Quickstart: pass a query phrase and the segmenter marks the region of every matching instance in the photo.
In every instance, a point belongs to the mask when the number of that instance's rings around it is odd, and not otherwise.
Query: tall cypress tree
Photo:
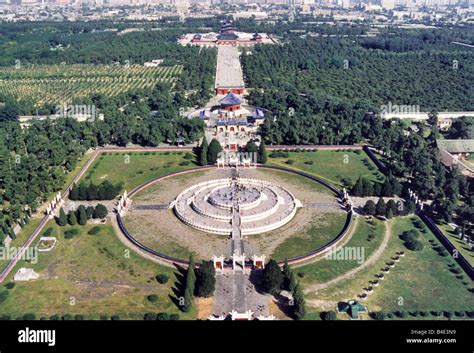
[[[86,225],[87,221],[87,215],[86,210],[84,205],[80,205],[78,208],[77,212],[77,216],[78,224],[81,225]]]
[[[299,320],[303,318],[305,316],[306,312],[304,296],[299,282],[297,283],[293,291],[293,300],[294,302],[293,311],[295,319]]]
[[[219,153],[223,150],[222,147],[217,139],[213,138],[210,144],[209,145],[208,154],[207,156],[208,164],[212,165],[216,163]]]
[[[186,290],[189,290],[190,294],[193,295],[195,290],[196,277],[195,270],[195,263],[193,255],[191,253],[189,260],[189,264],[186,275]]]
[[[283,288],[288,291],[292,292],[294,289],[296,285],[294,274],[291,268],[288,263],[287,258],[283,267],[282,274],[283,272]]]
[[[262,164],[264,164],[267,162],[268,156],[267,158],[267,153],[265,145],[263,141],[263,139],[260,143],[258,153],[258,162]]]
[[[208,164],[208,157],[207,159],[208,151],[208,143],[206,138],[204,134],[200,149],[200,153],[199,162],[201,166],[209,165]]]
[[[59,212],[59,216],[57,218],[57,224],[60,226],[65,226],[67,223],[67,217],[65,212],[63,208],[64,207],[61,207]]]

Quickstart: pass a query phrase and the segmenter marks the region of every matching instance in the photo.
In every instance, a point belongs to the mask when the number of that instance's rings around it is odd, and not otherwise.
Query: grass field
[[[323,283],[343,274],[361,265],[355,260],[335,260],[324,259],[298,268],[297,272],[305,274],[301,279],[303,286],[319,283]],[[343,247],[364,248],[364,258],[367,259],[380,245],[383,237],[384,227],[381,221],[376,220],[368,221],[364,217],[359,217],[355,225],[354,233],[351,238]],[[368,236],[373,234],[373,238]]]
[[[466,242],[461,240],[457,235],[450,225],[443,223],[444,224],[437,223],[438,227],[442,230],[444,234],[452,243],[456,248],[469,262],[474,267],[474,250],[469,248]]]
[[[45,103],[66,104],[75,99],[88,96],[93,93],[100,93],[110,97],[130,90],[137,89],[151,88],[159,82],[168,82],[173,83],[182,70],[181,66],[151,68],[138,65],[123,66],[107,65],[87,65],[77,64],[75,65],[43,65],[29,66],[17,68],[13,67],[6,67],[0,68],[0,91],[12,95],[18,99],[32,101],[38,106]]]
[[[341,231],[345,223],[347,215],[341,212],[342,213],[331,213],[323,214],[311,223],[304,232],[300,233],[288,238],[276,248],[271,257],[277,260],[281,260],[288,259],[308,253],[325,245],[335,238]],[[265,234],[260,236],[266,236]]]
[[[145,312],[158,312],[179,313],[182,318],[194,318],[195,311],[185,314],[180,312],[169,296],[175,296],[172,289],[176,281],[175,271],[144,259],[131,252],[116,238],[110,225],[101,225],[99,234],[93,235],[86,234],[92,226],[76,227],[80,233],[71,239],[65,239],[64,231],[72,227],[60,228],[51,222],[48,226],[55,228],[53,233],[59,241],[50,253],[39,253],[39,261],[35,264],[22,262],[20,267],[32,268],[41,275],[39,280],[26,283],[16,283],[13,289],[6,289],[2,284],[0,291],[8,291],[9,295],[6,301],[0,304],[0,315],[9,315],[13,318],[26,313],[34,313],[38,318],[42,316],[48,317],[55,314],[62,315],[68,313],[73,315],[80,314],[92,319],[96,319],[118,315],[123,319],[141,319]],[[167,284],[159,284],[154,277],[162,273],[168,275],[170,279]],[[156,294],[159,298],[153,303],[146,298],[151,294]]]
[[[356,297],[375,277],[397,251],[404,250],[406,255],[401,259],[369,297],[366,303],[370,311],[405,311],[410,319],[417,319],[420,311],[426,312],[427,318],[433,319],[437,317],[430,315],[431,311],[455,311],[472,310],[474,303],[473,287],[472,282],[449,256],[442,257],[435,249],[441,245],[426,227],[421,239],[425,249],[418,252],[411,251],[405,248],[399,236],[402,232],[416,227],[414,223],[417,217],[393,219],[392,236],[382,257],[368,269],[357,274],[352,278],[320,291],[308,295],[308,299],[315,299],[331,303]]]
[[[102,153],[94,162],[82,180],[98,183],[107,180],[113,183],[123,182],[123,189],[128,191],[155,177],[167,173],[191,168],[195,165],[193,161],[183,157],[191,152],[175,151],[169,152],[157,152],[109,153]]]
[[[341,187],[345,184],[353,184],[361,176],[373,181],[384,181],[383,176],[367,155],[362,151],[357,151],[317,150],[319,151],[297,152],[289,152],[289,158],[269,158],[269,164],[277,165],[300,170],[322,178],[332,183],[333,185]]]

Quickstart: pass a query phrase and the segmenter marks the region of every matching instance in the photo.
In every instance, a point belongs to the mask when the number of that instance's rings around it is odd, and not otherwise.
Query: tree
[[[187,288],[184,293],[184,301],[182,309],[184,312],[188,312],[191,310],[193,301],[193,297],[189,290]]]
[[[107,217],[108,213],[108,211],[106,207],[102,204],[97,204],[94,210],[93,214],[93,218],[96,219],[103,219]]]
[[[376,206],[373,200],[368,200],[364,206],[363,209],[364,214],[374,216],[376,212]]]
[[[258,153],[258,149],[257,145],[256,145],[254,140],[250,139],[247,143],[246,146],[246,150],[249,154]]]
[[[185,288],[192,294],[194,294],[195,290],[196,279],[195,266],[194,258],[192,254],[191,254],[189,259],[189,263],[186,274],[186,279]]]
[[[363,182],[361,177],[359,177],[352,189],[351,192],[352,195],[355,196],[359,197],[364,196],[364,189]]]
[[[387,202],[386,207],[386,214],[387,218],[391,218],[394,216],[398,215],[398,208],[396,202],[392,199],[391,199]],[[391,217],[388,216],[389,211],[391,213]]]
[[[208,143],[206,138],[204,135],[200,148],[200,153],[199,162],[201,166],[209,165],[208,164],[208,157],[207,159],[208,151]]]
[[[288,291],[293,292],[294,289],[296,285],[296,283],[293,271],[289,265],[287,260],[285,260],[285,264],[284,264],[282,272],[283,274],[283,289],[287,290]]]
[[[61,207],[59,212],[59,216],[57,218],[57,224],[60,226],[65,226],[67,224],[68,220],[65,212],[63,208],[64,207]]]
[[[208,164],[212,165],[216,163],[220,152],[222,152],[222,147],[217,139],[213,138],[210,144],[209,145],[208,154],[207,156]]]
[[[88,187],[87,190],[87,200],[97,200],[98,198],[99,193],[99,189],[97,185],[92,182],[91,182]]]
[[[85,200],[87,199],[88,191],[87,184],[86,186],[85,182],[81,182],[79,185],[78,190],[78,196],[77,200]]]
[[[258,163],[265,164],[267,164],[266,163],[268,159],[267,154],[266,147],[263,141],[263,139],[260,143],[258,151]]]
[[[86,225],[88,217],[87,219],[87,216],[86,209],[84,205],[80,205],[77,210],[77,220],[79,225]]]
[[[196,285],[195,292],[198,297],[209,297],[213,294],[215,287],[215,269],[212,261],[208,261],[202,263],[196,271]]]
[[[383,199],[384,198],[379,198],[379,199],[376,205],[376,209],[375,214],[378,216],[385,216],[386,212],[386,205]]]
[[[304,296],[300,286],[300,283],[297,283],[292,292],[293,296],[293,311],[294,317],[298,320],[302,319],[305,315],[306,311],[305,304]]]
[[[374,189],[372,183],[368,180],[364,178],[362,178],[362,186],[363,192],[362,196],[372,196],[374,192]]]
[[[77,223],[77,218],[75,212],[76,211],[70,210],[68,213],[68,223],[71,225],[76,225]]]
[[[382,185],[382,191],[381,189],[382,196],[388,197],[393,196],[392,182],[391,184],[391,182],[387,177]]]
[[[266,292],[274,295],[279,293],[283,283],[283,275],[281,270],[279,266],[275,260],[271,259],[267,264],[263,270],[262,283],[263,288]]]
[[[71,189],[69,195],[69,199],[72,200],[78,200],[79,195],[78,188],[76,184],[74,184]]]
[[[87,218],[90,219],[93,217],[94,209],[94,207],[92,206],[88,206],[86,209]]]

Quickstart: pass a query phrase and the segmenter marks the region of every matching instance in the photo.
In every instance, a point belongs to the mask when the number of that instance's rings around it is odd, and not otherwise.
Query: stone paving
[[[266,295],[259,293],[252,282],[259,282],[261,274],[257,271],[253,271],[252,275],[237,272],[233,273],[230,271],[222,274],[216,274],[216,288],[214,293],[213,314],[217,316],[226,315],[233,310],[243,313],[248,310],[252,310],[256,316],[263,315],[270,315],[268,303],[270,297]]]

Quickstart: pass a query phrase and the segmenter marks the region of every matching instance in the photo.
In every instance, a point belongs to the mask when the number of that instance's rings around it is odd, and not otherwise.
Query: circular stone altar
[[[239,231],[241,235],[258,234],[274,230],[286,224],[295,216],[297,208],[302,204],[295,198],[291,192],[279,185],[264,180],[245,178],[223,178],[206,181],[196,184],[182,191],[173,202],[173,207],[176,215],[182,222],[196,229],[210,233],[230,235],[234,231]]]

